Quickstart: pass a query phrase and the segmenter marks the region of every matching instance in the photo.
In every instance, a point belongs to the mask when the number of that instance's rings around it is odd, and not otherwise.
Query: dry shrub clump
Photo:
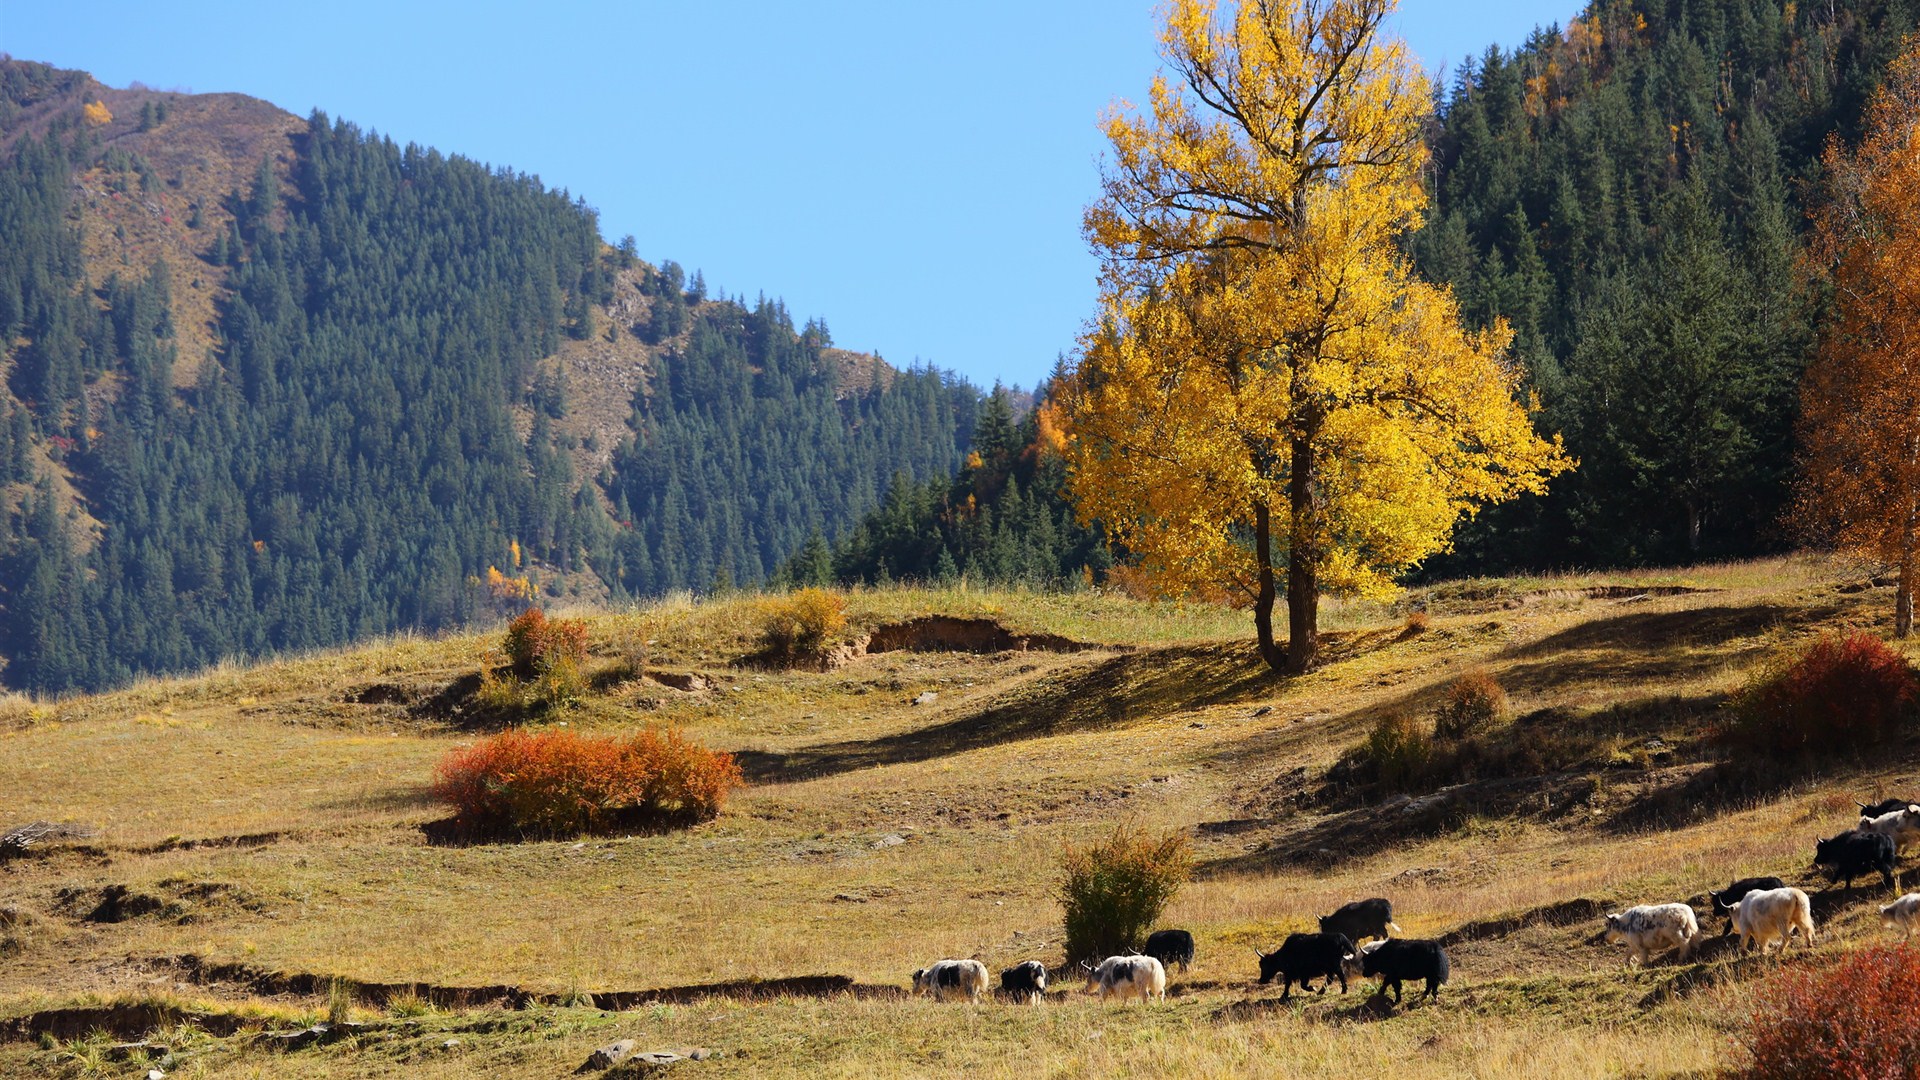
[[[1140,947],[1149,929],[1191,874],[1193,853],[1188,838],[1180,832],[1155,835],[1124,824],[1105,839],[1088,847],[1070,847],[1065,851],[1059,896],[1064,912],[1067,961],[1095,960]]]
[[[1444,739],[1459,740],[1486,731],[1508,715],[1508,700],[1505,691],[1491,674],[1482,669],[1474,669],[1457,678],[1448,688],[1445,698],[1435,714],[1436,734]]]
[[[1920,684],[1907,660],[1874,635],[1856,632],[1842,635],[1824,635],[1797,655],[1780,659],[1760,670],[1731,700],[1731,719],[1724,731],[1726,741],[1773,757],[1803,757],[1825,752],[1854,750],[1877,743],[1894,733],[1920,699]]]
[[[1829,966],[1790,970],[1773,977],[1760,990],[1741,1041],[1750,1060],[1725,1074],[1732,1078],[1821,1077],[1836,1080],[1869,1080],[1915,1076],[1920,1058],[1920,949],[1906,945],[1862,949]]]
[[[531,607],[511,622],[501,645],[511,671],[505,679],[494,674],[491,661],[482,664],[480,696],[487,705],[505,710],[524,706],[528,700],[547,706],[565,705],[575,701],[586,686],[582,669],[587,656],[588,634],[585,621],[576,619],[549,619],[541,608]]]
[[[471,747],[448,752],[435,769],[433,796],[453,806],[461,826],[482,833],[514,832],[547,836],[569,835],[621,826],[650,827],[685,825],[711,819],[719,814],[729,793],[744,782],[732,755],[710,750],[671,730],[648,729],[629,738],[585,737],[566,730],[502,732]]]
[[[1406,715],[1391,715],[1381,719],[1353,754],[1355,770],[1359,775],[1371,779],[1384,791],[1408,790],[1419,786],[1431,770],[1435,751],[1433,735],[1421,719]]]
[[[819,652],[829,640],[842,631],[847,625],[844,600],[837,595],[818,588],[803,588],[783,598],[766,600],[763,607],[762,640],[769,653],[782,658]]]

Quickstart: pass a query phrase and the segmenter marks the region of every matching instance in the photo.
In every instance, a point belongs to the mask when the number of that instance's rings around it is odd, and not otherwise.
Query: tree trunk
[[[1896,639],[1907,638],[1912,631],[1915,554],[1913,541],[1910,534],[1903,547],[1896,585],[1896,605],[1894,635]]]
[[[1271,520],[1269,507],[1263,501],[1254,506],[1254,526],[1258,585],[1254,608],[1258,646],[1262,659],[1274,670],[1283,670],[1285,656],[1274,639],[1272,615],[1276,600],[1276,595],[1271,548]]]
[[[1318,638],[1317,623],[1318,594],[1315,538],[1318,531],[1313,449],[1317,423],[1292,439],[1289,487],[1290,530],[1288,559],[1288,601],[1289,635],[1284,670],[1290,674],[1306,673],[1317,657]]]

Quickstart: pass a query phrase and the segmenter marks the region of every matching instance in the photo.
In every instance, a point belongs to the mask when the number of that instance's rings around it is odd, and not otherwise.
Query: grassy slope
[[[1912,756],[1684,812],[1716,696],[1770,650],[1825,627],[1887,623],[1885,590],[1855,590],[1844,567],[1789,560],[1652,575],[1446,584],[1424,592],[1433,628],[1408,636],[1392,612],[1365,604],[1333,608],[1332,664],[1298,681],[1270,678],[1255,660],[1240,613],[1103,598],[901,591],[855,595],[855,620],[868,626],[929,610],[979,616],[1115,647],[1080,653],[880,654],[831,673],[753,673],[727,664],[752,648],[753,613],[740,601],[591,617],[597,643],[652,641],[652,666],[713,674],[725,689],[700,694],[614,681],[565,718],[574,727],[612,731],[663,720],[736,751],[757,780],[717,822],[678,835],[452,848],[427,846],[417,826],[443,814],[421,792],[436,757],[474,735],[351,697],[376,684],[420,696],[473,669],[489,637],[415,640],[166,682],[57,705],[16,704],[0,721],[0,825],[40,818],[93,824],[101,838],[0,869],[0,906],[26,914],[0,947],[0,1019],[79,999],[163,997],[298,1017],[325,1010],[323,1000],[188,983],[159,959],[190,954],[280,971],[453,985],[510,983],[559,995],[831,972],[886,986],[937,956],[1058,959],[1050,873],[1060,848],[1123,819],[1193,830],[1204,870],[1164,920],[1196,932],[1200,958],[1165,1010],[963,1008],[848,998],[663,1005],[615,1015],[581,1008],[425,1013],[344,1048],[302,1052],[302,1076],[562,1075],[614,1037],[726,1050],[700,1073],[922,1073],[964,1066],[992,1074],[1094,1075],[1148,1062],[1202,1076],[1290,1066],[1385,1074],[1398,1061],[1477,1076],[1639,1074],[1707,1068],[1724,1059],[1747,976],[1773,963],[1713,956],[1703,970],[1734,979],[1654,1006],[1640,1001],[1688,969],[1622,972],[1623,953],[1587,944],[1595,924],[1531,925],[1454,946],[1455,980],[1441,1001],[1374,1024],[1352,995],[1289,1004],[1255,985],[1249,946],[1269,944],[1347,899],[1387,894],[1413,936],[1582,897],[1617,904],[1683,899],[1745,872],[1802,876],[1812,840],[1846,825],[1850,795],[1913,788]],[[1520,712],[1553,706],[1588,759],[1491,810],[1452,809],[1426,818],[1310,794],[1327,768],[1387,712],[1427,709],[1451,676],[1478,664],[1502,679]],[[174,1076],[283,1075],[288,1063],[238,1040],[205,1040]],[[88,1074],[88,1045],[0,1044],[0,1073]],[[1856,903],[1823,912],[1823,951],[1878,938],[1864,888]],[[110,883],[163,902],[161,911],[110,925],[80,919]],[[1704,591],[1642,596],[1647,585]]]

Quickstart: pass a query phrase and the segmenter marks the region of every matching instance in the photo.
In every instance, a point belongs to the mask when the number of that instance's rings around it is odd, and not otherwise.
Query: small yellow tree
[[[1172,0],[1161,51],[1172,74],[1155,78],[1149,117],[1117,111],[1106,120],[1114,157],[1084,224],[1102,261],[1102,313],[1085,337],[1068,389],[1071,485],[1081,515],[1098,520],[1168,589],[1238,587],[1252,603],[1261,654],[1276,670],[1305,671],[1317,656],[1318,599],[1324,587],[1380,593],[1396,574],[1446,546],[1454,523],[1481,503],[1536,490],[1572,462],[1532,430],[1504,323],[1478,333],[1465,330],[1450,291],[1417,281],[1398,243],[1420,212],[1426,84],[1399,44],[1378,33],[1389,0],[1245,0],[1223,19],[1209,0]],[[1289,618],[1287,649],[1275,642],[1271,618],[1283,559]]]
[[[1863,143],[1852,153],[1831,142],[1824,158],[1829,198],[1817,216],[1813,252],[1831,265],[1835,294],[1834,316],[1823,329],[1817,355],[1802,382],[1799,522],[1807,531],[1851,551],[1886,560],[1897,568],[1895,636],[1911,633],[1916,573],[1920,571],[1920,42],[1899,56],[1869,106]]]

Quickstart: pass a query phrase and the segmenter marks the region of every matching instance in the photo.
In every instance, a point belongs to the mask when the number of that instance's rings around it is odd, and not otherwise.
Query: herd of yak
[[[1378,978],[1382,995],[1391,992],[1395,1005],[1401,1003],[1403,983],[1425,980],[1424,997],[1435,999],[1450,973],[1450,960],[1439,941],[1397,938],[1391,902],[1383,897],[1349,903],[1320,920],[1318,933],[1293,933],[1273,952],[1256,951],[1263,986],[1279,978],[1284,1002],[1295,984],[1321,993],[1336,980],[1345,994],[1350,979]],[[1833,885],[1878,871],[1888,889],[1893,889],[1895,857],[1910,843],[1920,843],[1920,800],[1893,799],[1862,805],[1857,827],[1816,843],[1814,863]],[[1808,894],[1776,877],[1753,877],[1708,894],[1714,912],[1728,917],[1723,936],[1738,932],[1740,950],[1756,947],[1764,955],[1776,939],[1784,950],[1796,934],[1810,947],[1815,936]],[[1177,964],[1184,973],[1194,956],[1194,939],[1187,930],[1154,931],[1141,951],[1079,965],[1089,978],[1083,992],[1107,999],[1164,1000],[1167,968]],[[1629,963],[1646,964],[1654,955],[1676,950],[1684,963],[1701,934],[1694,910],[1687,902],[1640,905],[1605,916],[1605,940],[1629,946]],[[989,990],[987,969],[978,960],[943,960],[913,973],[914,989],[939,999],[979,1001]],[[1000,993],[1014,1001],[1044,1001],[1050,974],[1042,961],[1028,960],[1000,973]],[[1920,924],[1920,892],[1910,893],[1879,909],[1884,922],[1910,935]]]

